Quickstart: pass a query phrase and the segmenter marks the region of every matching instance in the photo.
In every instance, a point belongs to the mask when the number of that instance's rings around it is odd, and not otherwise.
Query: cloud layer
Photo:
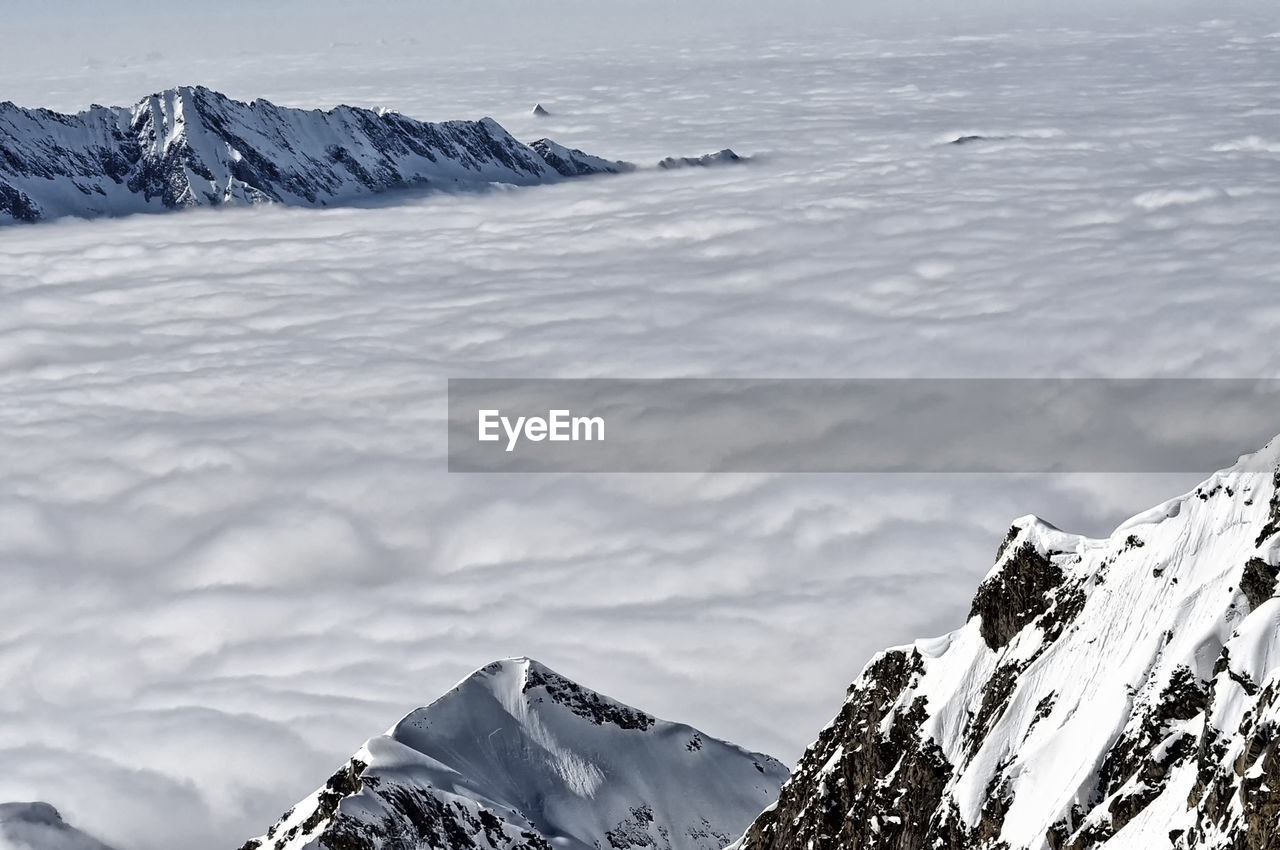
[[[362,209],[217,211],[4,230],[0,236],[0,759],[0,799],[50,799],[76,824],[126,849],[235,847],[322,780],[360,742],[493,657],[525,653],[625,701],[790,760],[837,707],[845,684],[876,648],[956,626],[1010,519],[1034,511],[1063,526],[1095,532],[1194,483],[1184,478],[941,476],[461,476],[444,473],[444,380],[451,376],[1268,376],[1277,372],[1274,215],[1280,202],[1280,113],[1266,85],[1278,41],[1247,23],[1209,22],[1104,32],[1062,28],[903,38],[750,36],[684,50],[678,38],[641,49],[447,65],[393,49],[225,63],[203,83],[293,106],[353,101],[429,119],[493,114],[521,138],[549,135],[587,151],[642,162],[732,147],[757,158],[745,167],[657,172],[487,195],[399,197]],[[141,89],[135,67],[52,80],[61,109]],[[369,62],[348,75],[316,70],[357,54]],[[35,98],[41,82],[17,74],[14,86]],[[538,100],[554,113],[541,121],[525,113]]]

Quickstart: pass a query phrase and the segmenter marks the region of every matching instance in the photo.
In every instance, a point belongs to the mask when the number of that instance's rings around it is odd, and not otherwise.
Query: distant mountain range
[[[544,138],[524,145],[492,119],[424,123],[391,111],[341,106],[325,111],[279,107],[261,98],[244,104],[202,86],[185,86],[153,94],[131,107],[96,107],[71,115],[0,102],[0,224],[38,221],[70,216],[89,218],[195,207],[271,203],[317,207],[348,203],[386,191],[405,188],[474,189],[497,183],[526,186],[585,176],[633,171],[634,164],[595,157]],[[683,164],[710,165],[740,161],[730,150],[703,157],[663,160],[662,168]]]
[[[35,221],[63,216],[93,217],[188,207],[267,203],[324,207],[403,187],[472,188],[494,183],[533,185],[570,177],[627,171],[633,166],[584,154],[544,139],[532,145],[523,145],[492,119],[423,123],[396,113],[342,106],[326,111],[283,108],[261,99],[244,104],[201,86],[176,88],[152,95],[130,108],[95,107],[73,115],[0,103],[0,221]]]

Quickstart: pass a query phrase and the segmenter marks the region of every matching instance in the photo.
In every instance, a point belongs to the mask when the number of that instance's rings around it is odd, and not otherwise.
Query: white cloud
[[[272,70],[253,58],[219,64],[202,82],[291,104],[381,103],[425,119],[494,114],[514,131],[642,162],[730,147],[759,158],[744,167],[645,173],[486,196],[395,197],[363,209],[206,212],[0,230],[0,763],[0,799],[50,799],[76,824],[125,849],[234,847],[309,790],[363,740],[491,658],[526,652],[597,689],[752,747],[793,759],[839,703],[845,685],[876,648],[957,626],[1009,520],[1032,510],[1065,527],[1097,532],[1193,483],[1184,478],[937,476],[450,476],[443,471],[446,376],[1272,375],[1276,372],[1273,228],[1280,184],[1238,140],[1259,136],[1257,72],[1272,56],[1245,25],[1155,28],[1142,37],[1063,29],[1009,33],[990,39],[753,36],[699,47],[488,60],[485,70],[388,49],[348,75],[319,75],[314,55]],[[133,97],[151,87],[148,71],[105,71],[45,83],[33,69],[11,78],[28,103],[55,87],[54,107]],[[974,131],[1010,138],[956,147],[938,142]],[[1141,204],[1164,192],[1196,192],[1195,203]],[[525,113],[538,100],[554,115],[536,122]]]

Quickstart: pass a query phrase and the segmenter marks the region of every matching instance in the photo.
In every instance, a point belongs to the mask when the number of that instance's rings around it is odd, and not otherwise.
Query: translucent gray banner
[[[448,386],[450,472],[1210,472],[1234,464],[1241,454],[1261,447],[1280,431],[1280,381],[1216,379],[861,379],[839,380],[781,379],[451,379]]]

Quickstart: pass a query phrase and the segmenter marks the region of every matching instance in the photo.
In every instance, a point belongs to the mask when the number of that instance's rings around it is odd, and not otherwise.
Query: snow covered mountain
[[[736,838],[759,812],[774,801],[788,770],[771,757],[746,751],[682,725],[662,721],[586,689],[530,659],[500,660],[478,671],[428,707],[412,712],[385,734],[370,740],[317,791],[285,814],[264,836],[248,841],[242,850],[384,850],[425,847],[459,850],[639,850],[717,850]]]
[[[0,102],[0,224],[72,216],[92,217],[198,206],[271,202],[311,206],[342,202],[401,187],[469,188],[496,183],[531,185],[580,175],[626,171],[630,166],[589,156],[545,140],[531,147],[520,143],[492,119],[423,123],[393,112],[341,106],[328,111],[282,108],[260,99],[246,104],[199,86],[177,88],[152,95],[131,108],[93,107],[74,116]]]
[[[874,659],[851,687],[841,712],[808,750],[774,806],[761,816],[738,845],[741,850],[836,850],[954,848],[1161,850],[1277,850],[1280,846],[1280,599],[1276,593],[1280,530],[1280,439],[1189,493],[1131,519],[1102,541],[1065,533],[1032,516],[1016,521],[1000,549],[995,567],[977,590],[967,625],[944,637],[886,651]]]
[[[111,850],[107,846],[66,823],[54,807],[46,803],[37,802],[33,803],[12,803],[0,804],[0,847],[4,850]]]

